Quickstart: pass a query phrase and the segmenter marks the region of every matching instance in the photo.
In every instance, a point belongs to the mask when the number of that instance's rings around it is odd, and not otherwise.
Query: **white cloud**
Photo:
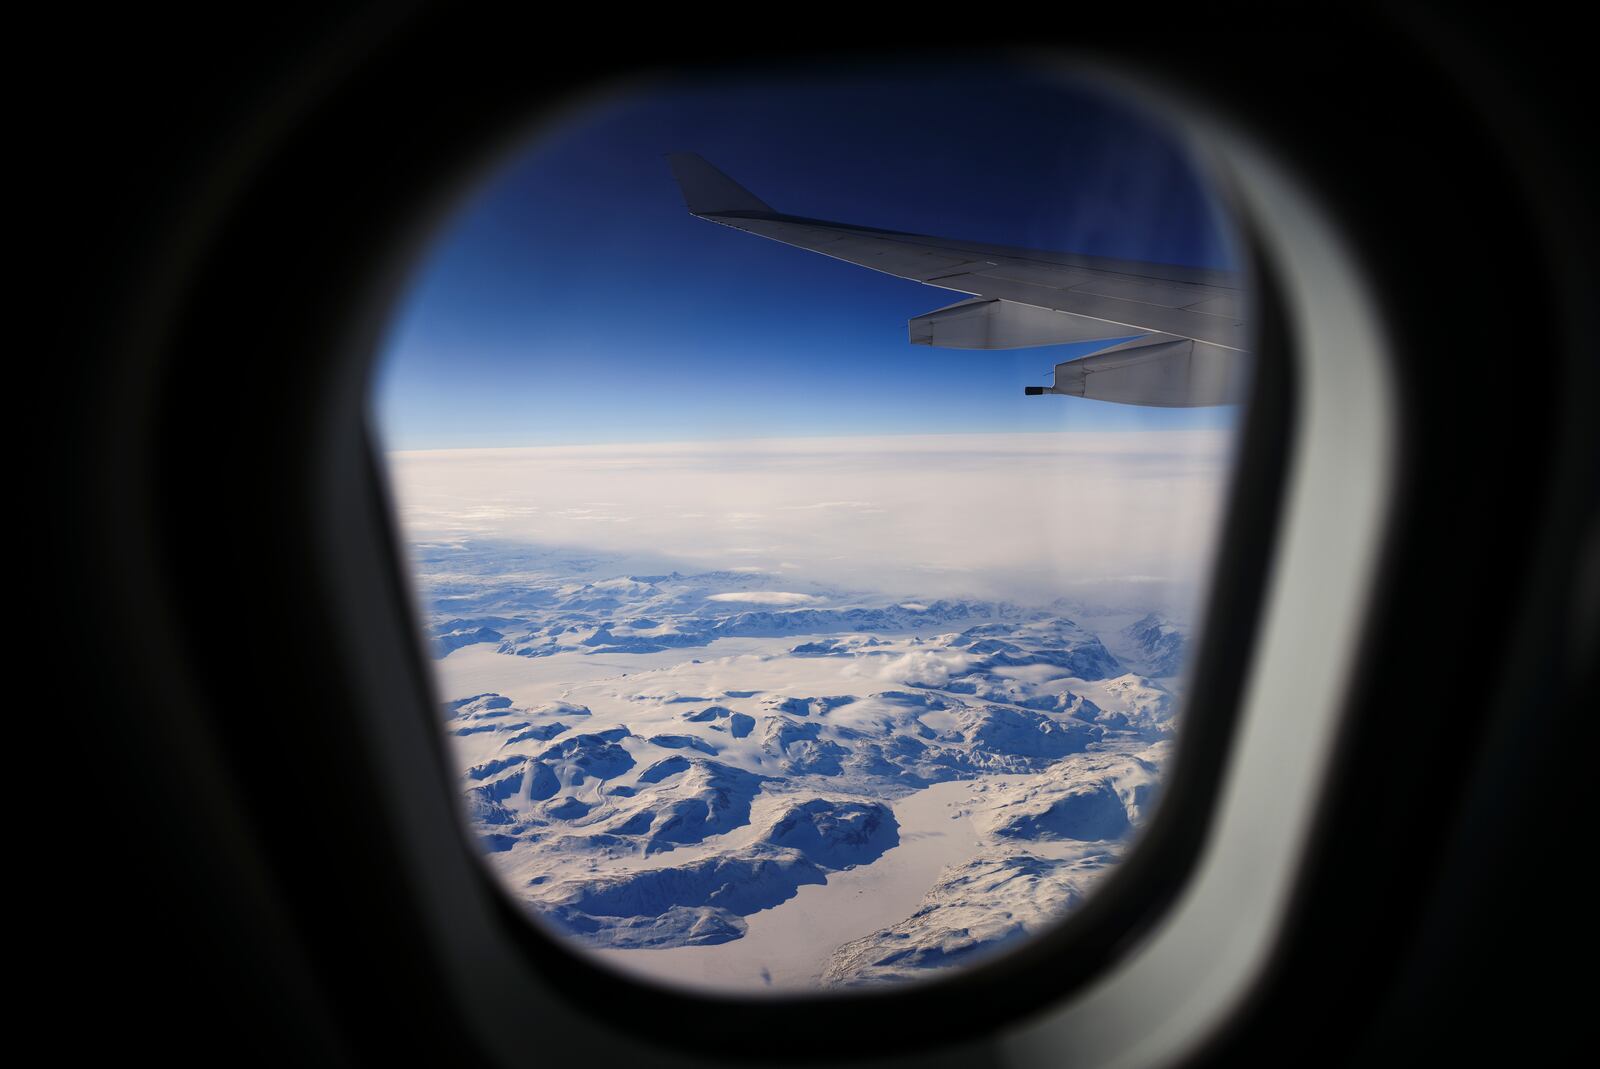
[[[794,606],[817,603],[826,600],[821,597],[793,592],[751,591],[749,592],[729,592],[710,595],[707,600],[718,602],[736,602],[762,605],[785,606]],[[734,569],[742,572],[748,569]]]
[[[842,675],[859,676],[890,682],[912,681],[921,684],[940,685],[952,677],[967,672],[971,666],[971,658],[962,653],[946,651],[920,651],[894,656],[865,660],[858,658],[853,660],[842,669]]]
[[[870,507],[871,502],[855,501],[825,501],[808,504],[778,506],[781,511],[806,511],[824,509],[866,509]]]
[[[390,453],[392,483],[408,540],[490,538],[622,555],[709,569],[733,566],[785,573],[806,580],[921,599],[945,596],[1005,596],[1039,603],[1083,591],[1083,583],[1134,582],[1141,576],[1193,582],[1210,557],[1214,527],[1226,479],[1232,436],[1227,430],[858,437]]]

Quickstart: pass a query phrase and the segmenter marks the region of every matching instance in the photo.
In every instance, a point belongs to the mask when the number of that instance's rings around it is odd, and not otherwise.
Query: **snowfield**
[[[840,589],[761,571],[614,573],[615,559],[460,540],[416,547],[415,557],[442,694],[441,719],[460,773],[464,819],[506,888],[536,921],[630,972],[726,990],[779,990],[911,980],[997,952],[1068,913],[1118,859],[1156,805],[1184,652],[1184,624],[1161,616],[1058,601],[1043,604]]]

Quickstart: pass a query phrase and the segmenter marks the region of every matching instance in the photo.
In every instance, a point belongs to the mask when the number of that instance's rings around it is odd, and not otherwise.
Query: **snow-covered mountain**
[[[1149,675],[1160,677],[1176,676],[1181,671],[1187,652],[1185,635],[1176,625],[1156,614],[1150,613],[1126,628],[1123,634],[1134,643],[1142,660],[1140,666]]]
[[[830,589],[767,573],[614,574],[602,560],[468,544],[417,554],[445,704],[443,726],[458,759],[466,819],[506,886],[540,922],[634,969],[668,975],[690,954],[749,964],[775,986],[866,983],[919,976],[985,955],[1057,919],[1082,899],[1148,817],[1157,796],[1176,701],[1169,689],[1128,666],[1060,603],[1045,606]],[[1153,615],[1111,636],[1151,674],[1175,676],[1182,654],[1182,630]],[[730,963],[730,986],[750,982]]]

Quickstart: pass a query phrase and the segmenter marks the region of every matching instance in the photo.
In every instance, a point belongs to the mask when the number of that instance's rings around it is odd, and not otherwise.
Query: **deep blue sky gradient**
[[[935,433],[1218,426],[1232,421],[1231,410],[1156,410],[1057,397],[1023,397],[1022,386],[1047,383],[1054,364],[1095,345],[984,352],[910,346],[905,321],[963,297],[696,220],[687,213],[663,156],[673,150],[697,151],[781,212],[984,242],[1204,266],[1232,267],[1227,227],[1173,138],[1123,102],[1030,75],[983,68],[906,70],[756,84],[747,80],[641,89],[594,103],[540,133],[447,220],[400,306],[377,371],[376,414],[386,447],[405,449],[881,433]]]

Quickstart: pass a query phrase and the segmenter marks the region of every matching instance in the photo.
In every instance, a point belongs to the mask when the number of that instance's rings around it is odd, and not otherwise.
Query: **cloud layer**
[[[814,582],[932,596],[1004,596],[1039,603],[1097,582],[1194,582],[1208,564],[1233,440],[1228,430],[819,438],[389,453],[391,481],[404,533],[412,541],[495,539],[632,556],[690,568],[769,572]],[[768,592],[766,604],[801,605],[808,594]],[[750,594],[733,593],[726,600],[756,601]]]

